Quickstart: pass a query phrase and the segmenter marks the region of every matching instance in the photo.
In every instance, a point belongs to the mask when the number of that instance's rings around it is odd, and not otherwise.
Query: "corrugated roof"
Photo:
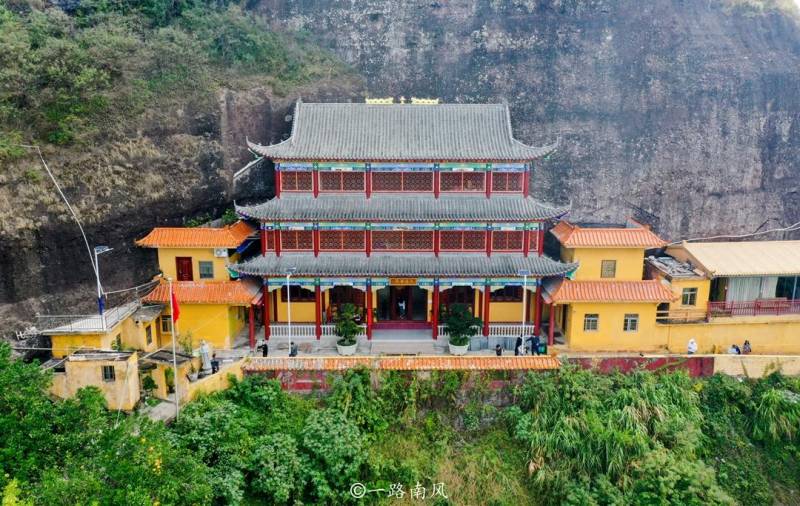
[[[622,227],[582,227],[563,220],[550,231],[565,248],[596,248],[603,247],[626,248],[656,248],[665,246],[667,243],[647,228],[642,226]]]
[[[411,104],[381,105],[354,103],[304,103],[298,99],[295,109],[291,137],[281,143],[265,146],[248,142],[250,149],[259,154],[274,159],[387,161],[404,160],[457,161],[526,161],[544,156],[556,149],[556,144],[540,147],[527,146],[513,138],[508,107],[502,104]]]
[[[348,357],[293,357],[253,357],[243,364],[242,369],[246,372],[280,371],[285,370],[318,371],[340,371],[358,367],[366,367],[371,369],[411,371],[420,370],[540,370],[557,369],[561,365],[559,359],[553,356],[471,356],[424,356],[402,357],[372,357],[368,356]]]
[[[252,226],[243,221],[221,228],[197,227],[156,227],[145,237],[134,242],[139,246],[156,248],[163,247],[190,248],[235,248],[242,244],[255,230]]]
[[[747,242],[709,242],[683,243],[679,245],[669,247],[667,252],[671,255],[684,261],[691,261],[693,265],[699,266],[711,276],[720,277],[765,276],[785,276],[800,275],[800,241],[749,241]]]
[[[219,304],[246,305],[256,302],[261,293],[259,284],[243,280],[234,281],[185,281],[173,282],[173,287],[179,304]],[[142,300],[146,302],[156,302],[169,303],[169,288],[167,282],[162,282]]]
[[[660,282],[656,280],[628,281],[582,281],[564,280],[545,284],[547,302],[563,303],[582,302],[602,302],[613,303],[636,302],[650,302],[655,303],[672,301],[674,296],[671,290]]]
[[[430,254],[375,254],[369,257],[353,254],[323,253],[318,257],[304,253],[294,253],[278,257],[271,255],[255,257],[243,263],[231,265],[231,269],[241,274],[260,276],[283,276],[291,267],[296,269],[295,276],[441,276],[464,277],[498,277],[517,276],[520,270],[529,270],[532,276],[554,276],[563,275],[577,268],[577,263],[566,264],[551,259],[545,256],[524,257],[516,255],[497,254],[491,257],[465,254],[441,255],[437,258]]]
[[[563,215],[568,211],[568,207],[557,207],[540,203],[530,197],[510,196],[494,196],[488,199],[484,196],[443,196],[437,199],[432,196],[410,195],[373,196],[369,200],[361,196],[323,195],[317,198],[309,196],[286,196],[254,206],[235,208],[240,215],[255,219],[269,220],[310,221],[329,220],[414,222],[421,221],[522,221],[550,219]]]

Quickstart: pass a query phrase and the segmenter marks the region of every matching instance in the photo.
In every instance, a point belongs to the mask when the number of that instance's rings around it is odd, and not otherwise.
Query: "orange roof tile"
[[[649,302],[654,303],[671,301],[675,298],[671,290],[659,281],[655,280],[629,281],[579,281],[565,280],[546,288],[547,293],[545,296],[548,302],[562,303],[577,302],[603,302],[612,303],[635,302]]]
[[[281,370],[337,371],[360,367],[382,370],[404,370],[408,371],[421,370],[539,370],[558,369],[561,364],[558,358],[551,356],[513,356],[503,357],[483,356],[423,356],[389,357],[360,356],[354,357],[264,357],[252,357],[241,368],[247,372],[257,372]]]
[[[258,284],[244,281],[239,280],[235,281],[182,281],[172,283],[179,304],[220,304],[245,305],[256,303],[261,294]],[[162,282],[142,300],[146,302],[159,302],[164,303],[169,302],[169,290],[167,282]]]
[[[668,244],[645,226],[597,228],[593,227],[581,227],[566,221],[561,221],[550,231],[565,248],[590,248],[605,247],[628,248],[655,248],[664,246]],[[631,223],[638,225],[635,221]]]
[[[145,237],[134,242],[139,246],[144,247],[209,248],[235,248],[242,244],[246,238],[254,232],[255,228],[243,221],[221,228],[197,227],[156,227]]]

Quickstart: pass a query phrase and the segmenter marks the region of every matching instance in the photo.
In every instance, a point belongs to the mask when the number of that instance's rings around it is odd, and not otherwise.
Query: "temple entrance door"
[[[427,319],[427,292],[419,287],[413,286],[390,286],[378,290],[377,297],[378,301],[378,317],[380,321],[405,322],[425,322]]]
[[[192,258],[190,257],[176,257],[176,275],[178,281],[193,281]]]

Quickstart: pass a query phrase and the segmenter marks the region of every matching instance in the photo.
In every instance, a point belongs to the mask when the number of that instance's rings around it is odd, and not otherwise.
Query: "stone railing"
[[[489,325],[489,337],[516,337],[521,335],[528,336],[533,334],[533,324],[528,324],[524,325],[520,324],[501,324],[498,323]],[[445,325],[438,325],[438,335],[442,338],[448,338],[449,335],[446,331]],[[479,333],[476,337],[481,337],[480,331]]]
[[[316,338],[315,325],[304,322],[291,325],[291,336],[294,338]],[[272,336],[279,338],[289,338],[289,325],[282,323],[271,323],[270,328]],[[331,324],[321,324],[322,337],[335,337],[335,325]],[[358,337],[366,335],[366,325],[362,324]]]

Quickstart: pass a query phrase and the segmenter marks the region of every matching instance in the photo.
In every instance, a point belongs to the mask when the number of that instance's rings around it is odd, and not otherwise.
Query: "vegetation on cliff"
[[[368,371],[348,371],[325,395],[305,397],[285,393],[275,381],[250,376],[227,391],[200,399],[187,406],[173,427],[105,410],[100,392],[90,387],[70,401],[51,401],[45,393],[50,377],[35,365],[12,360],[7,345],[0,345],[0,486],[5,504],[210,504],[214,503],[329,504],[355,503],[349,488],[357,481],[373,491],[362,500],[368,503],[392,503],[387,492],[400,483],[407,501],[414,486],[423,487],[431,504],[745,504],[796,503],[800,482],[800,381],[775,375],[761,381],[741,381],[724,376],[695,381],[682,373],[603,376],[571,368],[531,376],[511,394],[511,407],[495,407],[487,380],[454,372],[434,373],[426,380],[392,373],[380,376],[380,388],[373,389]],[[431,497],[436,483],[449,499]]]
[[[309,81],[341,71],[341,66],[326,53],[307,43],[299,36],[275,33],[261,18],[246,12],[235,2],[194,0],[179,2],[160,0],[125,1],[85,0],[72,4],[69,12],[32,1],[4,0],[0,5],[0,156],[18,156],[23,153],[13,143],[43,141],[59,145],[112,139],[144,127],[148,111],[156,111],[177,104],[185,108],[215,99],[212,91],[239,81],[255,79],[279,92]],[[201,122],[193,127],[202,130],[205,126]]]

